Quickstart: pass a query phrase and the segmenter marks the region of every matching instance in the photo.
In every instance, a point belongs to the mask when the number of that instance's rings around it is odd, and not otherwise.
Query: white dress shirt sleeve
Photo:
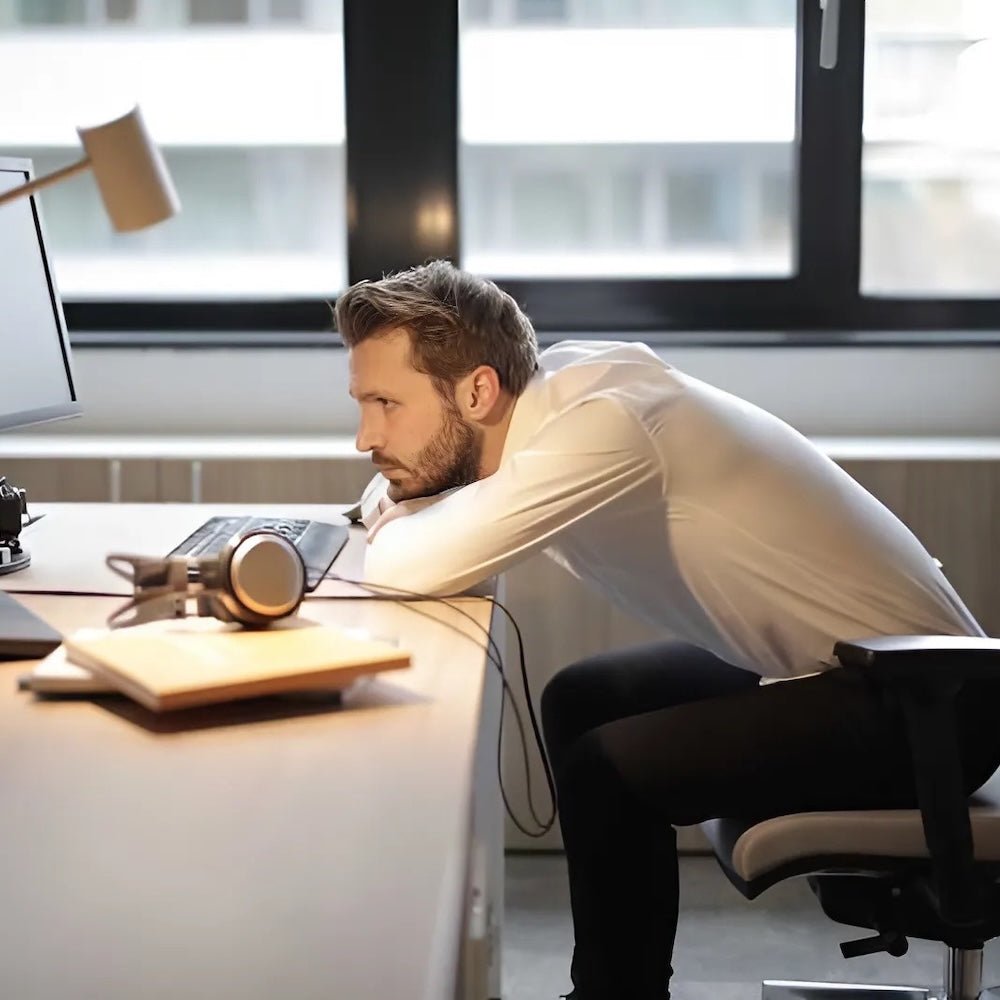
[[[662,468],[652,442],[637,418],[620,403],[606,398],[587,399],[548,421],[533,437],[504,459],[496,474],[445,495],[436,503],[385,524],[367,548],[364,578],[375,584],[428,595],[458,594],[547,546],[559,532],[612,505],[637,502],[641,490],[662,492]]]

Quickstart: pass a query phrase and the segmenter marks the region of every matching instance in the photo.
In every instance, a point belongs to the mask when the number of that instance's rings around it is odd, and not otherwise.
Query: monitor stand
[[[61,635],[41,618],[7,593],[0,591],[0,660],[38,658],[46,655],[61,644]],[[28,517],[26,492],[7,483],[4,477],[0,477],[0,575],[10,574],[28,566],[32,560],[30,554],[22,544],[19,537],[21,530],[39,517]]]
[[[0,575],[12,573],[27,567],[31,561],[30,553],[22,546],[18,545],[17,551],[13,550],[9,543],[7,544],[0,544],[0,560],[5,552],[9,553],[9,560],[0,562]]]
[[[19,537],[22,530],[37,519],[28,516],[26,490],[7,483],[6,477],[0,476],[0,575],[10,574],[26,567],[31,563],[30,554],[22,544]]]

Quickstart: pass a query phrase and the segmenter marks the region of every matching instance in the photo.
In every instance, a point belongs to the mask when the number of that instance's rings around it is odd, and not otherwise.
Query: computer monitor
[[[72,371],[70,348],[61,304],[47,250],[39,205],[33,195],[0,206],[0,430],[79,415],[81,411]],[[32,165],[30,159],[0,157],[0,193],[32,180]],[[0,574],[22,568],[31,561],[26,550],[12,551],[0,541],[0,555],[5,548],[10,560],[0,562]]]

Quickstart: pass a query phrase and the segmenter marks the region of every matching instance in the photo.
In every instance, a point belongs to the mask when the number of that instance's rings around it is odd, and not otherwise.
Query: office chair
[[[837,643],[834,651],[844,669],[863,671],[897,699],[906,720],[918,796],[919,809],[839,811],[804,813],[751,822],[726,817],[701,824],[725,875],[750,900],[777,882],[804,874],[825,913],[836,922],[876,931],[872,936],[840,945],[845,958],[884,951],[897,956],[906,953],[908,936],[941,942],[945,945],[944,988],[898,987],[764,981],[761,1000],[821,1000],[876,995],[883,1000],[973,1000],[981,994],[982,945],[1000,934],[1000,770],[970,799],[964,794],[955,715],[955,696],[965,679],[1000,678],[1000,639],[912,636]]]

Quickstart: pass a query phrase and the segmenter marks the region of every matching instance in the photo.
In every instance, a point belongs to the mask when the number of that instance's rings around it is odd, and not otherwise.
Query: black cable
[[[535,808],[527,749],[522,719],[504,670],[498,647],[489,632],[466,612],[450,603],[451,598],[469,595],[432,596],[398,588],[354,581],[332,574],[327,577],[356,585],[371,594],[371,599],[392,601],[404,605],[419,601],[433,601],[444,603],[467,618],[486,635],[489,646],[487,657],[500,674],[504,694],[509,698],[515,714],[526,772],[526,785],[530,813],[540,829],[531,832],[516,816],[503,786],[501,762],[502,730],[498,731],[498,778],[505,807],[515,825],[527,836],[540,837],[553,827],[556,816],[556,797],[550,768],[540,735],[532,704],[525,665],[523,639],[516,621],[509,610],[494,597],[493,603],[503,611],[513,626],[518,640],[519,656],[526,701],[536,742],[545,773],[552,805],[552,815],[546,820],[540,819]],[[357,599],[351,595],[326,595],[318,599]],[[501,699],[501,724],[504,703]]]
[[[474,625],[486,634],[489,646],[485,647],[488,661],[499,671],[503,695],[501,699],[501,726],[498,730],[497,761],[498,782],[505,809],[517,828],[527,836],[540,837],[553,825],[554,814],[547,827],[537,816],[531,796],[530,766],[522,718],[509,683],[506,677],[498,647],[490,634],[465,611],[443,599],[417,596],[409,597],[395,597],[374,593],[374,586],[358,585],[366,588],[371,596],[367,599],[392,601],[424,617],[431,618],[429,614],[409,605],[425,601],[440,601],[472,621]],[[515,714],[523,760],[525,764],[527,789],[529,797],[529,810],[541,829],[537,832],[528,829],[519,819],[513,809],[504,786],[501,765],[503,708],[508,698]],[[456,627],[448,623],[437,622],[458,631]],[[341,599],[360,599],[344,595]],[[338,599],[335,597],[321,597],[318,599]]]
[[[557,801],[554,781],[534,710],[526,668],[523,639],[519,626],[509,609],[494,597],[492,603],[505,614],[516,635],[520,668],[525,699],[532,731],[541,761],[552,806],[550,816],[544,820],[539,817],[534,801],[529,757],[522,718],[504,669],[503,660],[498,647],[490,632],[465,611],[451,602],[457,598],[471,596],[461,594],[442,596],[429,595],[403,589],[349,579],[336,574],[326,574],[325,579],[335,580],[359,587],[370,595],[367,599],[390,601],[405,606],[424,601],[444,603],[465,617],[486,636],[487,645],[483,647],[489,660],[497,670],[501,680],[502,692],[498,733],[497,770],[501,794],[506,811],[517,828],[527,836],[534,838],[542,837],[553,828],[557,815]],[[504,701],[505,697],[509,698],[517,726],[525,768],[526,788],[529,810],[538,830],[530,830],[522,823],[513,810],[504,787],[501,763]],[[357,595],[317,595],[313,592],[309,600],[357,600]],[[419,609],[410,606],[409,610],[420,613]],[[450,625],[455,631],[459,631],[456,626]]]
[[[498,783],[505,810],[517,828],[527,836],[536,838],[544,835],[554,825],[555,811],[547,822],[539,819],[533,798],[531,774],[522,716],[504,671],[501,657],[492,636],[487,637],[495,653],[487,652],[487,659],[500,673],[503,695],[501,699],[497,746],[497,767]],[[515,814],[503,783],[502,754],[503,712],[508,699],[513,710],[525,769],[526,783],[529,810],[539,829],[535,831],[528,829]],[[377,595],[372,595],[371,600],[389,600],[430,619],[430,614],[410,605],[424,598],[403,599]],[[471,620],[470,615],[446,601],[441,601]],[[454,625],[433,619],[439,623],[457,630]],[[474,619],[473,624],[486,632]]]
[[[536,811],[533,800],[531,774],[520,716],[516,711],[516,703],[511,696],[511,702],[519,728],[525,766],[526,790],[529,809],[534,820],[542,830],[542,835],[553,827],[557,810],[557,802],[553,778],[533,707],[527,674],[523,640],[518,624],[509,610],[498,601],[494,602],[502,609],[514,630],[517,639],[522,685],[534,737],[543,766],[552,807],[552,817],[548,820],[541,820]],[[503,727],[503,701],[501,704],[498,738],[498,774],[500,767],[500,751]]]

